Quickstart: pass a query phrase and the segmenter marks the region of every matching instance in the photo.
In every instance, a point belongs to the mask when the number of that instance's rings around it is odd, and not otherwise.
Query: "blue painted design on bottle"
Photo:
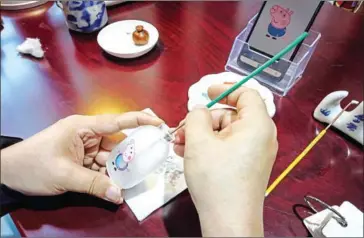
[[[67,1],[66,4],[69,9],[69,10],[74,11],[81,11],[85,8],[87,1]]]
[[[75,16],[71,15],[67,15],[67,19],[68,21],[77,22],[77,18]]]
[[[74,0],[72,1],[67,1],[65,7],[68,9],[66,18],[71,29],[78,31],[85,32],[92,32],[101,29],[107,22],[107,18],[106,5],[104,1],[91,1],[93,0],[86,1]]]
[[[80,27],[82,30],[82,28],[86,28],[90,26],[90,15],[88,11],[86,10],[81,12],[83,13],[82,14],[81,19],[87,22],[88,26],[84,27]]]
[[[119,151],[115,159],[116,160],[112,162],[115,171],[119,170],[120,171],[125,171],[125,170],[129,171],[128,168],[130,162],[134,159],[135,155],[135,142],[133,139],[129,141],[124,151]]]
[[[115,162],[115,164],[117,169],[123,171],[127,169],[128,167],[128,163],[123,160],[123,154],[121,153],[116,157]]]

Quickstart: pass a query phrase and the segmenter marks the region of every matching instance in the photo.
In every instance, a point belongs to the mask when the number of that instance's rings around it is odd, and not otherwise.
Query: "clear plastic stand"
[[[289,91],[300,79],[316,47],[321,36],[320,33],[310,30],[309,34],[300,47],[293,61],[288,60],[281,58],[279,65],[285,65],[289,67],[281,67],[269,68],[260,74],[254,77],[258,81],[263,85],[267,87],[274,93],[280,96],[285,96]],[[257,68],[255,67],[241,67],[238,63],[238,58],[241,54],[242,50],[247,51],[246,54],[253,54],[258,57],[265,60],[266,63],[270,58],[251,49],[246,41],[248,35],[254,23],[256,16],[254,16],[248,23],[247,27],[236,37],[226,65],[225,66],[225,70],[242,75],[247,75]],[[276,74],[281,75],[281,79],[277,80],[271,79],[274,78],[267,73]]]

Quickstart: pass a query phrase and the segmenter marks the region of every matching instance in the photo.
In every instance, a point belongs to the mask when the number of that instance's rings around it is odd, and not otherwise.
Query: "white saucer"
[[[116,57],[123,58],[135,58],[145,54],[152,50],[158,41],[159,35],[158,30],[151,24],[147,22],[136,20],[126,20],[113,23],[103,28],[99,33],[97,37],[97,41],[101,48],[110,54]],[[134,44],[132,37],[132,33],[134,32],[137,25],[142,25],[145,30],[149,32],[149,40],[147,44],[142,46],[138,46]]]
[[[110,1],[105,1],[105,3],[107,7],[117,5],[125,2],[128,0],[112,0]]]
[[[1,5],[1,9],[6,10],[18,10],[31,8],[44,4],[48,2],[47,0],[33,1],[24,1],[6,0],[2,0],[0,1]]]

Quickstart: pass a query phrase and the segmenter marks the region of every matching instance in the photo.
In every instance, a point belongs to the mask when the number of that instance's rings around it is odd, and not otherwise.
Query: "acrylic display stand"
[[[267,87],[274,93],[280,96],[285,96],[289,91],[300,79],[316,47],[321,36],[321,34],[317,32],[310,30],[308,36],[301,45],[293,61],[290,61],[282,58],[279,60],[286,61],[289,65],[289,69],[281,72],[284,76],[281,80],[274,80],[270,77],[268,77],[264,74],[258,74],[257,76],[253,77],[263,85]],[[240,53],[243,48],[248,49],[249,53],[259,55],[259,57],[264,57],[267,61],[270,58],[250,49],[249,45],[246,41],[248,35],[254,23],[256,16],[254,16],[248,23],[247,27],[237,36],[235,40],[226,65],[225,66],[225,70],[236,73],[242,75],[248,75],[255,69],[249,70],[240,67],[237,62]]]

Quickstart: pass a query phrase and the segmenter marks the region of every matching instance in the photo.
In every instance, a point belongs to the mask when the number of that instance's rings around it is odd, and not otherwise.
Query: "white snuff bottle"
[[[134,187],[145,179],[149,174],[158,169],[167,158],[169,153],[170,143],[173,139],[173,136],[169,133],[169,129],[164,123],[158,127],[152,126],[151,125],[141,126],[136,129],[125,139],[112,150],[106,164],[107,171],[114,183],[123,189],[128,189]]]

